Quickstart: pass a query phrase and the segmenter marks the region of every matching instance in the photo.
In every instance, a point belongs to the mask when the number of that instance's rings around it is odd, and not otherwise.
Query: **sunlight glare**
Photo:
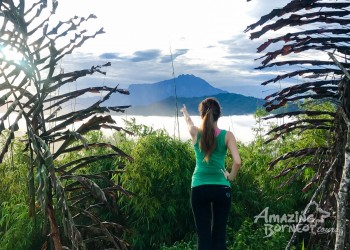
[[[3,61],[11,61],[17,63],[18,63],[23,60],[23,55],[17,50],[13,48],[7,46],[0,49],[0,60]]]

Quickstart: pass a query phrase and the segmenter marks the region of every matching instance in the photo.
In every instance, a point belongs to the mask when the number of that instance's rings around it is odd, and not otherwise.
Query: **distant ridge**
[[[212,97],[216,98],[220,103],[222,107],[222,116],[233,115],[242,115],[251,114],[255,113],[257,109],[262,107],[265,102],[263,99],[259,99],[254,97],[249,97],[238,94],[232,93],[223,93],[215,95],[209,95]],[[170,97],[166,99],[148,105],[140,106],[134,106],[127,109],[127,115],[140,115],[149,116],[153,115],[162,116],[174,116],[176,112],[175,103],[175,97]],[[200,96],[202,97],[195,97],[187,98],[181,97],[177,99],[179,110],[184,103],[188,110],[191,115],[199,115],[198,110],[198,106],[201,101],[205,98],[209,96]],[[181,115],[180,109],[178,114]]]
[[[222,115],[242,115],[255,113],[258,108],[262,108],[265,100],[258,98],[229,92],[214,87],[204,80],[193,75],[179,75],[175,80],[176,85],[178,113],[180,115],[180,109],[184,103],[192,115],[198,115],[198,105],[205,97],[214,97],[218,99],[222,107]],[[114,94],[103,104],[105,106],[132,105],[126,110],[126,114],[134,115],[155,116],[175,116],[176,112],[176,105],[174,85],[174,78],[154,83],[144,84],[131,84],[129,87],[130,95]],[[95,97],[79,98],[79,104],[86,106],[91,105],[92,102],[97,101]],[[298,109],[292,105],[287,110],[294,110]],[[123,115],[123,113],[116,113],[116,115]]]

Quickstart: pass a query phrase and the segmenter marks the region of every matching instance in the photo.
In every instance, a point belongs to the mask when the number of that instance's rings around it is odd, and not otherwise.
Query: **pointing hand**
[[[183,108],[181,110],[182,113],[187,113],[187,109],[185,105],[186,104],[183,104]]]

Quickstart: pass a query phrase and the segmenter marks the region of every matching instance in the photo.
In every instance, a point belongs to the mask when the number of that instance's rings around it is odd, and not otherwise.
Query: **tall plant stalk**
[[[66,89],[67,84],[77,81],[82,77],[98,73],[105,75],[104,68],[111,66],[109,62],[86,69],[70,72],[61,71],[56,67],[64,57],[83,45],[86,41],[104,33],[103,28],[90,35],[82,28],[83,24],[97,17],[92,14],[87,17],[74,17],[54,24],[51,19],[59,5],[57,1],[38,0],[34,1],[14,0],[0,1],[0,107],[8,106],[0,119],[0,134],[7,130],[9,134],[0,152],[0,163],[11,149],[10,145],[18,135],[19,121],[24,121],[26,136],[26,149],[24,153],[29,155],[28,183],[30,200],[29,207],[30,215],[35,216],[38,209],[35,204],[39,204],[45,219],[50,225],[44,233],[49,236],[50,242],[46,242],[47,247],[53,244],[55,249],[90,249],[103,242],[104,246],[119,249],[127,249],[127,243],[122,240],[123,226],[111,221],[103,221],[99,214],[90,208],[95,207],[111,212],[116,211],[116,205],[110,202],[116,199],[119,191],[128,192],[111,179],[111,175],[117,171],[91,173],[90,175],[83,175],[82,169],[103,159],[113,159],[118,156],[133,160],[116,146],[109,143],[101,142],[88,143],[84,136],[89,132],[103,128],[123,130],[123,128],[116,125],[111,115],[112,112],[122,112],[129,106],[103,106],[104,102],[113,94],[128,94],[128,91],[115,87],[99,86],[85,88],[81,87],[73,92]],[[86,108],[70,112],[64,109],[65,105],[74,99],[96,92],[106,93],[103,97]],[[92,149],[97,147],[104,148],[106,153],[87,156],[78,154],[83,149]],[[60,164],[69,153],[76,153],[80,158]],[[106,179],[107,187],[100,187],[95,180]],[[85,121],[75,130],[70,128],[77,126],[77,121]],[[7,126],[5,122],[10,116],[15,116]]]

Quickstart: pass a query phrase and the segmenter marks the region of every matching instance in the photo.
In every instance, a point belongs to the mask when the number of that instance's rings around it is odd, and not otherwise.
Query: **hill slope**
[[[238,115],[251,114],[255,112],[257,108],[261,107],[265,101],[257,98],[244,96],[239,94],[229,93],[222,93],[215,95],[210,95],[210,97],[215,97],[220,103],[222,107],[222,115]],[[151,115],[170,116],[174,116],[176,111],[176,102],[175,97],[170,97],[166,99],[148,105],[138,106],[134,106],[126,110],[129,115],[143,115],[147,116]],[[194,115],[198,115],[198,106],[201,101],[208,96],[200,96],[202,97],[182,98],[184,97],[177,98],[178,107],[179,111],[184,103],[185,104],[190,114]]]

